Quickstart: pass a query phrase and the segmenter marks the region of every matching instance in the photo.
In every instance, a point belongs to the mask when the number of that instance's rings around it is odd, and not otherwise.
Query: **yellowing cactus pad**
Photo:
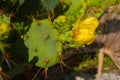
[[[97,19],[93,17],[90,17],[84,20],[85,21],[80,21],[79,17],[76,22],[73,26],[71,34],[72,39],[76,44],[81,46],[82,45],[88,45],[92,43],[95,39],[96,38],[95,35],[95,31],[99,23]]]

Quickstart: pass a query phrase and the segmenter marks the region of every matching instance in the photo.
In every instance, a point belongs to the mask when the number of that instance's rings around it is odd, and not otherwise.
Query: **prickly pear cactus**
[[[58,33],[56,29],[53,29],[53,25],[52,25],[51,21],[50,21],[46,19],[47,20],[43,20],[39,21],[42,23],[38,23],[34,22],[31,24],[31,27],[24,37],[26,47],[28,47],[29,59],[29,61],[32,61],[35,57],[37,60],[36,65],[43,68],[49,67],[55,65],[58,61],[58,54],[62,52],[62,44],[59,42],[57,36],[58,38]]]

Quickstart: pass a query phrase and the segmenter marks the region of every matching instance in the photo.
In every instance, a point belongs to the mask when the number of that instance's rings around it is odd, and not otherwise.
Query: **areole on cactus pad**
[[[33,22],[31,25],[31,27],[24,37],[26,47],[28,48],[29,60],[30,61],[32,61],[35,57],[37,60],[36,65],[39,67],[45,68],[48,67],[55,65],[58,61],[58,54],[62,52],[62,45],[60,41],[58,41],[58,33],[56,29],[53,29],[53,27],[52,22],[47,19],[39,21],[42,23]]]

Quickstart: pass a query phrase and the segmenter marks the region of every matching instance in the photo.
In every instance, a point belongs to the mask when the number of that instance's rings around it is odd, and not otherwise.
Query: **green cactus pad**
[[[100,6],[100,1],[98,0],[88,0],[88,6],[92,7],[99,6]]]
[[[53,25],[52,25],[51,21],[47,20],[42,20],[40,24],[39,24],[35,22],[34,21],[31,25],[31,27],[24,37],[26,47],[28,47],[29,61],[32,61],[34,57],[35,58],[36,56],[37,60],[36,65],[43,68],[49,67],[55,65],[58,61],[58,53],[62,52],[62,45],[60,41],[59,43],[57,36],[58,38],[58,33],[56,29],[53,29]]]
[[[41,2],[46,11],[54,10],[59,3],[59,0],[41,0]]]

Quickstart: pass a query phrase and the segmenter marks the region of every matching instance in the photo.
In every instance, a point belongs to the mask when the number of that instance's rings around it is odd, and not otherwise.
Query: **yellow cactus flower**
[[[61,15],[60,17],[59,15],[60,21],[60,22],[65,23],[67,19],[66,20],[66,16]]]
[[[85,21],[80,21],[79,17],[76,22],[73,26],[71,34],[72,40],[78,45],[88,45],[92,43],[95,39],[96,38],[95,33],[95,31],[99,23],[97,19],[93,17],[90,17],[84,20]]]
[[[6,33],[9,29],[9,27],[7,23],[2,23],[0,26],[0,34],[2,34]]]

